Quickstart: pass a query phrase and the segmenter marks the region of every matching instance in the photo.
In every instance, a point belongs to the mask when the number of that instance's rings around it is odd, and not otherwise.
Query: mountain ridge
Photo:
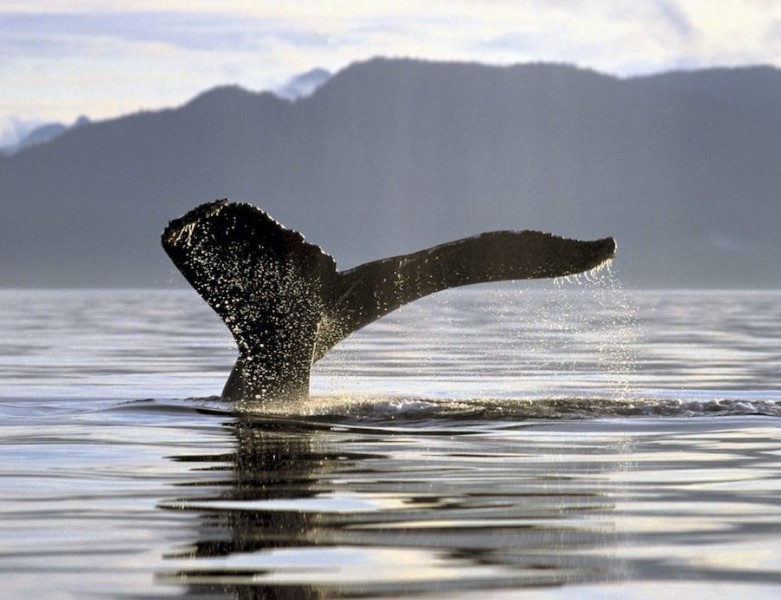
[[[762,89],[752,90],[748,104],[736,111],[734,85],[751,74],[741,69],[715,73],[727,83],[692,84],[688,74],[622,79],[567,65],[518,65],[509,67],[376,58],[350,66],[328,78],[312,95],[293,101],[229,86],[208,90],[180,107],[134,114],[77,128],[50,142],[0,160],[0,179],[7,205],[0,229],[0,285],[6,287],[111,286],[164,286],[177,279],[159,248],[158,236],[166,222],[199,203],[225,197],[256,204],[336,257],[341,268],[491,229],[539,229],[578,238],[618,237],[618,269],[627,284],[644,286],[771,287],[781,284],[775,226],[780,215],[775,195],[781,184],[775,165],[781,157],[781,124],[760,112]],[[762,77],[781,90],[781,73],[772,69]]]

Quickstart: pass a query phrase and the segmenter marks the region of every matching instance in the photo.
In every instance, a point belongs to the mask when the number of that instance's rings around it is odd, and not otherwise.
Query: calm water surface
[[[315,368],[311,403],[236,412],[217,398],[235,357],[231,340],[216,316],[191,291],[5,291],[0,300],[0,598],[290,598],[419,596],[445,598],[777,598],[781,575],[781,292],[629,292],[602,285],[549,284],[475,288],[446,292],[411,305],[349,338]]]

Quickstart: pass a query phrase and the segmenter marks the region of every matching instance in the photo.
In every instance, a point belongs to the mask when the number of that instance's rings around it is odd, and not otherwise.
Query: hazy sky
[[[781,64],[781,2],[774,0],[297,0],[286,1],[214,0],[34,0],[0,0],[0,125],[9,118],[72,121],[81,113],[99,119],[144,109],[180,105],[202,90],[219,84],[234,83],[256,90],[272,88],[291,76],[320,65],[333,71],[354,61],[378,55],[476,61],[500,64],[533,61],[569,62],[620,75],[715,65]]]

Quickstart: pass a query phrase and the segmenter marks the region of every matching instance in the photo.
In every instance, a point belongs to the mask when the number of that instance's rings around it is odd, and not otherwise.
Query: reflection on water
[[[739,582],[756,585],[781,585],[778,552],[781,548],[781,433],[772,421],[754,418],[727,425],[708,418],[695,425],[677,419],[666,423],[617,421],[550,425],[471,421],[345,424],[300,420],[241,419],[230,425],[236,439],[235,453],[176,457],[174,461],[195,462],[188,498],[164,502],[164,509],[192,512],[196,524],[192,542],[167,554],[176,565],[161,572],[163,581],[186,585],[190,594],[215,593],[228,598],[374,596],[433,592],[447,598],[454,591],[525,588],[554,585],[679,580]],[[203,487],[198,484],[199,463],[224,472],[224,480]]]
[[[313,379],[314,397],[308,404],[238,415],[210,396],[220,390],[235,357],[229,334],[191,292],[2,292],[0,296],[0,549],[1,596],[39,598],[233,598],[426,595],[436,597],[515,597],[521,589],[546,598],[652,598],[675,589],[674,597],[776,597],[781,576],[781,292],[706,292],[624,293],[602,288],[522,288],[442,293],[360,331],[318,365]]]

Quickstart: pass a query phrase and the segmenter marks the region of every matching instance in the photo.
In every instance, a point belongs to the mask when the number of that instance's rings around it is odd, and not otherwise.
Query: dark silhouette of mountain
[[[731,109],[739,112],[744,116],[752,114],[759,118],[781,121],[781,112],[778,108],[781,104],[781,78],[777,69],[765,66],[757,66],[738,69],[717,68],[705,70],[673,72],[647,77],[636,78],[631,82],[639,87],[656,88],[666,88],[672,92],[684,92],[696,96],[709,103],[718,102],[726,109]]]
[[[160,247],[159,234],[167,222],[200,203],[223,197],[255,203],[335,256],[341,268],[494,229],[539,229],[570,237],[592,239],[613,235],[618,241],[617,267],[625,283],[642,286],[774,287],[781,284],[780,243],[776,228],[781,219],[781,124],[773,98],[781,88],[781,72],[768,68],[702,71],[623,80],[568,66],[539,64],[508,67],[377,59],[351,66],[329,78],[312,96],[294,102],[229,86],[208,91],[180,108],[139,114],[71,129],[55,140],[0,160],[3,217],[0,221],[1,284],[7,286],[164,286],[179,280]]]

